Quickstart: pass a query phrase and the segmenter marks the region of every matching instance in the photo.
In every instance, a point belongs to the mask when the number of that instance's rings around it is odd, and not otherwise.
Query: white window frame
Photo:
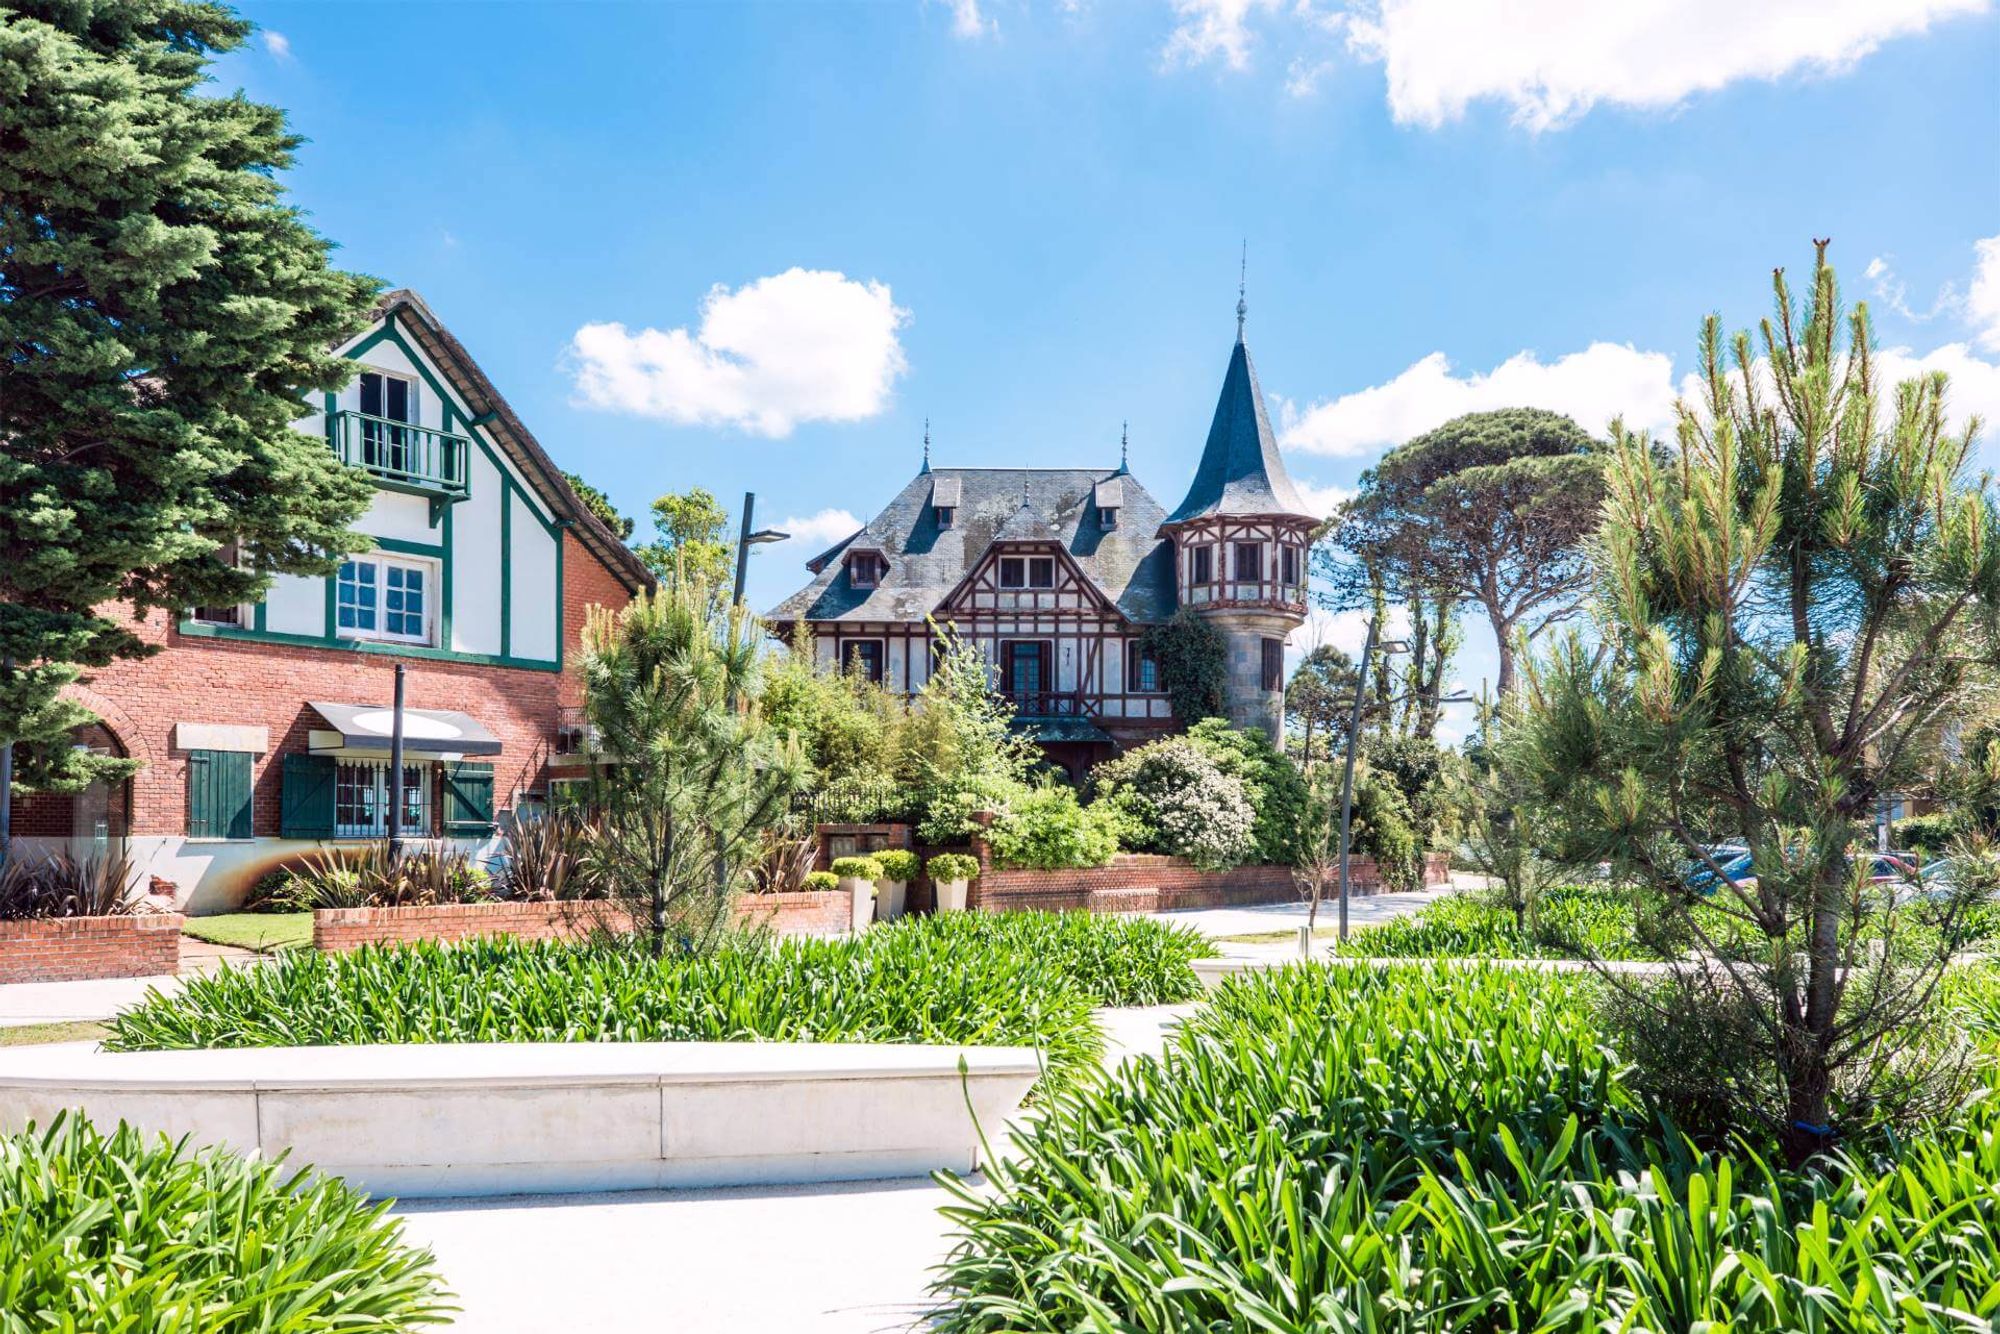
[[[1045,591],[1054,589],[1057,584],[1057,571],[1055,558],[1051,556],[1028,556],[1027,561],[1026,577],[1027,581],[1026,587],[1031,590]],[[1046,565],[1047,577],[1046,582],[1036,582],[1036,575],[1040,568]]]
[[[379,551],[371,551],[348,557],[344,565],[372,564],[377,567],[376,600],[373,611],[375,627],[347,626],[339,625],[339,600],[340,572],[335,573],[334,635],[338,638],[427,646],[434,646],[438,612],[437,602],[442,590],[439,562],[432,560]],[[422,630],[416,635],[387,631],[388,572],[392,569],[414,570],[424,576],[425,584],[422,599]]]
[[[383,411],[369,415],[411,426],[422,426],[423,405],[420,395],[422,382],[420,377],[411,373],[363,364],[358,368],[354,382],[356,411],[362,411],[362,376],[373,375],[384,380]],[[406,387],[406,402],[410,416],[406,419],[397,419],[386,413],[387,401],[386,382],[391,380],[402,382]]]
[[[1027,588],[1027,559],[1022,556],[1002,556],[997,559],[995,576],[998,586],[1003,589],[1012,590]],[[1017,565],[1020,579],[1013,581],[1008,580],[1008,567],[1010,563]]]

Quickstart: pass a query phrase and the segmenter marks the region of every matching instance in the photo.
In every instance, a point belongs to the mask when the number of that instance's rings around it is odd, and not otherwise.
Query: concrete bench
[[[0,1052],[0,1130],[13,1131],[76,1107],[102,1127],[119,1122],[270,1157],[289,1150],[291,1162],[342,1176],[370,1194],[420,1197],[820,1182],[910,1176],[979,1166],[979,1129],[997,1143],[1040,1069],[1031,1048],[741,1042],[707,1043],[450,1044],[108,1053],[76,1045]]]

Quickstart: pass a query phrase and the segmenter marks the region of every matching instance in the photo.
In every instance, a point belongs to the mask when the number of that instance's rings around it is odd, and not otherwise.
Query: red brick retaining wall
[[[183,916],[176,914],[135,915],[0,922],[0,983],[38,982],[149,976],[178,973]]]
[[[420,941],[452,942],[496,935],[532,939],[581,938],[600,926],[621,930],[629,920],[616,910],[599,902],[530,901],[481,904],[315,910],[314,945],[319,950],[337,953],[366,945]],[[770,895],[745,895],[735,909],[738,921],[746,925],[767,925],[779,934],[837,935],[846,932],[850,918],[850,896],[838,891],[805,891]]]
[[[1180,858],[1120,853],[1109,866],[1055,871],[995,870],[984,842],[975,845],[983,867],[981,877],[970,886],[968,906],[979,910],[1066,909],[1118,912],[1144,912],[1291,902],[1304,898],[1289,867],[1243,866],[1220,872],[1202,872]],[[1372,894],[1382,890],[1380,872],[1370,857],[1350,859],[1351,893]],[[1426,857],[1425,883],[1430,886],[1449,882],[1448,854],[1434,853]]]

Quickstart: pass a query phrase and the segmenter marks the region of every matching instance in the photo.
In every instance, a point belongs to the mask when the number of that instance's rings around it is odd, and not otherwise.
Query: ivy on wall
[[[1182,608],[1169,621],[1149,628],[1140,640],[1142,650],[1153,658],[1176,717],[1185,725],[1225,714],[1224,687],[1227,667],[1227,645],[1222,631],[1189,608]]]

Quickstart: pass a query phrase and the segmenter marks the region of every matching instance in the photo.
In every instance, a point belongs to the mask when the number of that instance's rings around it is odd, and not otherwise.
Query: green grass
[[[112,1019],[106,1046],[113,1050],[421,1042],[773,1040],[1029,1045],[1044,1050],[1054,1083],[1094,1070],[1103,1046],[1090,1011],[1102,1004],[1149,1004],[1190,999],[1201,991],[1188,961],[1209,948],[1194,932],[1154,922],[1077,914],[941,914],[879,928],[858,939],[741,940],[708,957],[653,960],[630,948],[493,940],[454,946],[423,945],[334,955],[289,951],[267,965],[188,978],[175,995],[151,997]]]
[[[1019,1153],[947,1211],[960,1236],[940,1275],[944,1331],[1262,1331],[1267,1334],[1653,1330],[1864,1334],[1989,1329],[2000,1310],[2000,1101],[1969,1108],[1960,1125],[1883,1149],[1880,1163],[1834,1159],[1813,1175],[1782,1172],[1750,1152],[1704,1156],[1662,1124],[1632,1091],[1594,1024],[1594,978],[1511,969],[1418,964],[1367,970],[1304,965],[1232,979],[1159,1060],[1133,1061],[1118,1078],[1057,1093],[1016,1137]],[[1991,972],[1961,981],[1986,1004],[1963,1006],[1969,1028],[1991,1045],[2000,1010],[2000,980]]]
[[[39,1045],[65,1042],[101,1040],[109,1031],[105,1024],[97,1021],[57,1021],[22,1025],[0,1026],[0,1048],[15,1046]]]
[[[311,947],[314,915],[308,911],[281,913],[232,913],[188,918],[183,927],[183,934],[205,942],[266,953],[287,949]]]
[[[130,1331],[134,1334],[347,1334],[411,1330],[443,1322],[449,1312],[430,1253],[403,1242],[400,1223],[338,1181],[312,1179],[280,1163],[241,1158],[213,1150],[199,1152],[124,1128],[105,1135],[76,1120],[62,1119],[47,1129],[0,1136],[0,1331]]]

